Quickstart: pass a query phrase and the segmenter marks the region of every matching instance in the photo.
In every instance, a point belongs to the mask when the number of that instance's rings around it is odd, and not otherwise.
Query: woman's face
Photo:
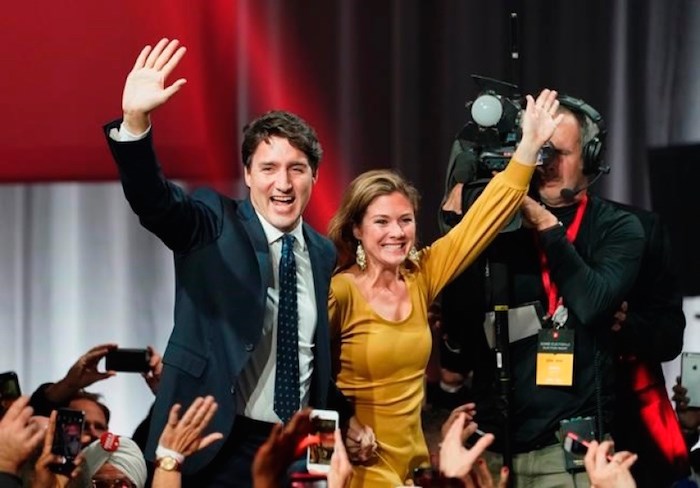
[[[396,268],[404,262],[411,248],[415,242],[416,229],[414,208],[409,199],[403,194],[398,191],[387,195],[376,197],[367,208],[360,224],[353,228],[354,237],[361,241],[366,253],[368,266],[375,266],[388,269]]]

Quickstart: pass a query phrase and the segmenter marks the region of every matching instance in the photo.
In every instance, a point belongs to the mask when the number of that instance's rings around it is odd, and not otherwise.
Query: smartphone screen
[[[336,411],[324,410],[312,410],[310,418],[312,425],[311,435],[318,436],[319,442],[309,446],[307,450],[307,468],[309,472],[328,472],[330,468],[331,457],[334,451],[335,439],[334,434],[338,424],[338,414]]]
[[[582,442],[574,433],[569,432],[564,439],[564,450],[573,454],[578,455],[585,455],[587,451],[588,447],[586,442]]]
[[[59,409],[57,413],[55,430],[52,448],[52,453],[65,457],[66,462],[63,464],[54,464],[50,466],[51,470],[55,472],[68,475],[73,471],[74,467],[73,461],[81,451],[81,438],[83,429],[84,417],[84,412],[70,409]]]
[[[147,349],[133,349],[121,348],[109,351],[106,356],[105,365],[106,371],[137,372],[141,373],[149,371],[150,353]]]
[[[9,371],[4,373],[0,374],[0,417],[10,407],[15,400],[21,396],[21,392],[17,374],[13,371]]]

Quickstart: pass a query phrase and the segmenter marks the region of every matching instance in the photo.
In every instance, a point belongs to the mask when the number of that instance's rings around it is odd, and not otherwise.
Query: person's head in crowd
[[[92,486],[96,488],[112,488],[116,486],[124,488],[144,488],[147,477],[146,464],[141,450],[136,443],[129,438],[108,435],[99,440],[95,441],[85,448],[82,453],[84,459],[83,468],[83,479],[86,486]],[[121,485],[116,484],[121,481]]]
[[[85,418],[83,431],[81,439],[82,446],[85,447],[96,440],[109,429],[110,411],[107,406],[101,402],[101,395],[81,390],[73,396],[68,405],[69,408],[85,412]]]
[[[417,264],[416,239],[416,222],[415,218],[420,198],[417,190],[396,172],[389,170],[373,170],[362,174],[352,181],[345,193],[339,209],[329,224],[329,236],[338,251],[338,269],[342,270],[356,264],[361,271],[372,269],[378,270],[387,269],[397,270],[400,266],[410,263]]]
[[[589,117],[579,110],[573,110],[564,103],[559,104],[558,113],[563,114],[563,119],[554,132],[549,141],[553,150],[553,155],[541,166],[537,180],[540,200],[551,207],[557,207],[571,205],[578,202],[585,192],[581,191],[569,198],[562,195],[562,190],[571,190],[575,191],[584,187],[588,183],[598,159],[597,153],[584,155],[585,151],[591,152],[591,144],[596,145],[602,144],[598,138],[600,134],[600,129]]]
[[[321,147],[314,130],[301,118],[288,112],[272,111],[255,120],[245,127],[242,148],[242,160],[245,168],[244,175],[246,184],[250,189],[250,199],[255,210],[269,223],[282,232],[288,232],[296,227],[310,198],[313,186],[317,180],[318,168],[322,153]]]

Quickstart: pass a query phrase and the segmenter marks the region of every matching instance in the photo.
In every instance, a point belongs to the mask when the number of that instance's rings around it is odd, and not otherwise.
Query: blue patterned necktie
[[[274,402],[274,410],[283,422],[287,422],[299,408],[299,366],[298,343],[298,320],[296,266],[293,249],[294,239],[293,235],[285,234],[282,238],[282,249],[279,270],[279,297],[278,308],[276,370]]]

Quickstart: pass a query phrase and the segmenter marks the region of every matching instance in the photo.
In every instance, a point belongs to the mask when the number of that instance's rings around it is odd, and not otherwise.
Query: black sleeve
[[[44,383],[37,388],[30,397],[29,405],[34,409],[34,415],[45,416],[50,416],[52,411],[61,408],[66,408],[69,402],[56,403],[49,400],[46,396],[46,389],[54,383]]]
[[[115,141],[108,135],[111,130],[119,127],[121,120],[116,120],[104,126],[104,131],[113,157],[117,165],[124,193],[132,209],[138,215],[142,225],[157,236],[173,251],[182,253],[215,239],[221,231],[222,225],[221,213],[217,214],[201,201],[190,197],[180,187],[169,181],[164,177],[154,151],[152,141],[152,130],[143,140],[124,142]]]
[[[22,484],[21,479],[15,475],[8,473],[4,472],[0,472],[0,488],[21,488]]]
[[[626,319],[618,333],[619,344],[622,352],[635,355],[656,362],[670,361],[682,351],[685,319],[682,307],[682,298],[673,266],[668,231],[655,213],[642,216],[646,234],[646,246],[639,275],[634,287],[628,297],[628,310]]]
[[[643,231],[638,219],[629,213],[608,208],[609,213],[599,211],[592,217],[595,227],[590,236],[591,256],[585,260],[566,236],[564,227],[559,226],[547,231],[540,233],[540,240],[548,261],[553,282],[557,284],[560,296],[562,296],[570,313],[574,314],[581,324],[592,324],[608,315],[612,326],[612,315],[633,285],[637,275],[642,254],[644,239]]]

